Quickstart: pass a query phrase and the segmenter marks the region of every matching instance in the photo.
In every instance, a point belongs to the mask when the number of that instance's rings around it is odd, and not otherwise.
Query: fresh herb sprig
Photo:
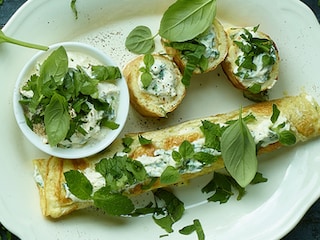
[[[142,72],[141,76],[141,80],[143,87],[143,88],[147,89],[151,83],[153,79],[152,74],[151,75],[150,70],[155,61],[153,56],[150,54],[145,54],[144,59],[143,57],[143,61],[145,65],[145,66],[140,68],[139,71]]]
[[[30,48],[46,51],[50,48],[47,46],[40,45],[32,43],[22,41],[8,36],[4,34],[4,33],[0,28],[0,44],[3,43],[9,43],[25,47]]]
[[[252,33],[247,29],[243,27],[244,33],[239,36],[244,40],[242,41],[232,40],[239,48],[244,54],[244,55],[236,59],[236,63],[239,67],[236,75],[244,79],[251,79],[247,71],[257,71],[257,66],[254,62],[254,58],[259,55],[263,54],[262,60],[263,68],[270,66],[274,64],[276,60],[274,46],[273,41],[268,39],[260,38],[253,37]],[[260,90],[258,85],[248,89],[254,93],[258,93]],[[260,25],[258,25],[252,29],[253,32],[257,32]]]
[[[131,31],[127,37],[125,43],[126,48],[130,51],[137,54],[145,54],[153,52],[155,48],[155,43],[154,39],[159,35],[168,41],[168,45],[183,52],[187,60],[187,64],[183,74],[182,82],[186,86],[190,86],[190,79],[195,69],[198,67],[202,70],[206,69],[208,65],[208,61],[204,56],[205,46],[199,42],[192,40],[196,37],[207,30],[211,25],[216,14],[216,0],[197,0],[193,1],[183,0],[178,0],[167,9],[163,15],[160,24],[160,29],[154,36],[148,27],[144,26],[138,26]]]
[[[178,0],[168,8],[163,15],[160,24],[160,28],[157,34],[153,35],[150,29],[145,26],[139,26],[132,30],[126,39],[125,45],[128,50],[134,53],[141,54],[151,53],[154,49],[154,39],[158,34],[165,39],[174,42],[181,42],[193,39],[194,38],[205,31],[212,23],[216,13],[216,0],[197,0],[193,1],[183,0]]]

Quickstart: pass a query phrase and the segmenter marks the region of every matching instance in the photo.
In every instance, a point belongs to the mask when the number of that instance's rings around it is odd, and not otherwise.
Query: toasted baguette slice
[[[182,76],[177,66],[168,58],[161,55],[153,54],[154,62],[150,69],[146,69],[152,75],[152,81],[148,87],[144,87],[141,79],[143,72],[140,70],[147,67],[144,62],[144,55],[139,56],[127,64],[123,70],[123,73],[128,85],[130,96],[130,101],[132,105],[141,115],[149,117],[166,117],[168,113],[174,111],[182,101],[186,93],[186,87],[181,83]]]
[[[225,58],[227,54],[228,50],[227,40],[227,36],[223,26],[218,19],[214,19],[213,23],[210,29],[204,33],[197,37],[198,41],[202,42],[206,47],[206,54],[205,56],[208,60],[208,65],[204,70],[198,66],[195,69],[193,73],[198,74],[205,72],[213,71]],[[173,59],[176,63],[181,71],[184,72],[188,61],[185,55],[183,50],[179,50],[174,48],[170,46],[171,43],[165,39],[161,39],[162,44],[164,48],[168,55],[173,57]],[[185,42],[194,43],[195,41],[193,40]]]
[[[41,208],[44,215],[56,218],[69,213],[77,209],[85,208],[93,204],[89,201],[76,201],[68,195],[65,186],[64,172],[71,170],[76,170],[85,171],[89,169],[94,169],[95,164],[103,158],[111,158],[116,155],[123,154],[123,149],[122,140],[118,139],[108,148],[100,154],[84,159],[73,160],[61,159],[53,157],[46,159],[39,159],[33,161],[36,173],[37,185],[39,189],[41,202]],[[270,119],[273,114],[273,103],[277,106],[280,111],[279,121],[275,125],[286,122],[284,129],[291,131],[295,136],[296,142],[305,141],[320,135],[320,109],[317,103],[310,97],[303,94],[295,97],[287,97],[277,100],[260,103],[243,108],[242,113],[242,117],[252,114],[256,120],[247,124],[256,142],[264,143],[264,139],[263,135],[268,136],[271,122]],[[232,112],[188,121],[165,129],[142,133],[128,134],[134,140],[127,155],[135,161],[138,160],[147,168],[147,161],[143,160],[161,153],[162,150],[167,151],[175,148],[181,145],[185,140],[191,143],[200,142],[204,137],[204,133],[200,128],[205,121],[224,125],[228,121],[238,119],[239,115],[239,111]],[[165,187],[169,185],[161,182],[157,174],[147,170],[149,178],[146,180],[127,187],[122,193],[128,195],[134,195],[157,188]],[[176,182],[184,182],[190,179],[224,168],[224,162],[220,155],[217,160],[211,163],[202,165],[197,171],[192,170],[188,171],[180,172],[180,178]],[[273,141],[266,141],[265,144],[260,144],[259,154],[273,151],[284,145],[277,139],[273,138]],[[139,136],[152,140],[152,144],[146,145],[142,145],[139,141]],[[158,164],[167,165],[166,161]],[[153,182],[154,177],[158,180]],[[149,186],[146,190],[144,186]],[[161,152],[156,153],[157,150]]]
[[[229,46],[228,55],[222,63],[223,70],[230,81],[235,87],[241,90],[248,91],[254,94],[258,94],[260,92],[266,91],[272,88],[278,79],[280,58],[278,50],[274,41],[266,34],[256,29],[258,28],[245,27],[247,28],[230,28],[226,30],[228,37],[228,44]],[[246,45],[246,49],[250,44],[253,51],[249,53],[254,55],[254,58],[244,57],[247,55],[243,50],[242,45]],[[259,45],[263,45],[268,50],[262,51]],[[263,66],[263,61],[270,62],[265,66]],[[249,40],[243,38],[245,35]],[[251,69],[256,68],[256,71]]]

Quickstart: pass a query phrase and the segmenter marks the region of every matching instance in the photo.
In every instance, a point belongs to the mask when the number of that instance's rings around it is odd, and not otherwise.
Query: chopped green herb
[[[145,169],[142,164],[138,161],[133,160],[125,156],[115,156],[112,158],[105,158],[100,161],[96,164],[95,170],[105,177],[107,186],[113,191],[121,191],[126,188],[127,185],[132,185],[142,181],[146,179],[147,175]]]
[[[200,222],[198,219],[194,219],[192,225],[189,225],[179,230],[179,234],[180,233],[184,235],[189,235],[195,231],[197,234],[198,240],[203,240],[205,239],[205,235]]]
[[[167,232],[169,233],[173,232],[172,225],[179,220],[180,220],[185,210],[184,207],[184,203],[181,201],[172,193],[163,189],[158,189],[154,194],[156,198],[160,199],[159,200],[164,202],[164,206],[159,206],[160,210],[162,211],[158,211],[153,214],[153,219],[157,225],[158,224],[161,227]]]
[[[152,74],[151,76],[150,70],[152,66],[154,63],[154,57],[150,54],[146,54],[144,57],[143,62],[144,60],[145,67],[142,67],[138,70],[143,73],[141,75],[141,80],[143,87],[143,88],[147,89],[151,83],[153,79]]]
[[[73,13],[75,17],[75,19],[78,19],[78,12],[76,6],[76,1],[78,0],[71,0],[70,6]]]
[[[141,145],[148,145],[152,143],[152,140],[144,138],[142,135],[140,135],[138,136],[139,142]]]
[[[131,147],[131,145],[134,141],[134,139],[130,137],[126,137],[122,138],[122,144],[124,147],[124,148],[123,152],[127,153],[131,151],[130,145]]]

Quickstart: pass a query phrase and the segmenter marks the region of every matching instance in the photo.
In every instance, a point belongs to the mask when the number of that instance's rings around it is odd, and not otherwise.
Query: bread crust
[[[111,157],[123,150],[122,139],[117,139],[114,143],[103,152],[97,155],[84,159],[73,160],[61,159],[53,157],[46,159],[39,159],[33,161],[35,167],[43,179],[43,184],[38,184],[43,215],[56,218],[69,213],[75,210],[90,206],[93,203],[87,202],[74,202],[66,196],[66,193],[63,187],[65,181],[63,173],[71,169],[77,169],[82,170],[86,168],[93,168],[95,163],[101,159]],[[308,96],[303,94],[298,96],[281,98],[276,100],[255,104],[242,109],[243,116],[252,113],[258,122],[269,120],[273,113],[272,106],[276,104],[282,115],[286,118],[290,125],[290,130],[295,134],[297,142],[305,141],[311,139],[320,135],[320,109],[317,103]],[[180,144],[185,140],[192,142],[204,136],[200,128],[204,120],[216,123],[222,123],[239,118],[239,110],[228,113],[220,114],[204,118],[191,120],[174,126],[159,130],[142,133],[127,134],[134,140],[130,147],[131,151],[127,154],[133,159],[137,159],[141,155],[152,155],[156,149],[169,149]],[[180,182],[184,182],[196,177],[224,168],[223,159],[220,157],[217,161],[202,168],[200,172],[196,172],[181,174]],[[144,183],[138,184],[133,187],[128,189],[124,194],[134,195],[154,189],[168,186],[167,184],[163,184],[158,180],[147,190],[142,188]],[[259,154],[271,152],[281,147],[282,143],[278,142],[260,148]],[[152,145],[142,146],[138,139],[141,135],[145,138],[152,139]]]
[[[228,45],[227,36],[223,26],[217,18],[215,18],[212,25],[212,28],[216,36],[214,41],[217,49],[219,52],[219,56],[216,58],[209,58],[209,62],[208,67],[207,69],[203,71],[198,67],[194,70],[194,74],[199,74],[207,72],[212,71],[217,68],[220,64],[225,58],[227,54],[228,50]],[[161,42],[167,54],[172,57],[174,61],[178,66],[181,72],[183,73],[186,66],[187,62],[186,58],[183,56],[182,52],[169,46],[168,45],[169,41],[165,39],[161,38]]]
[[[134,59],[125,66],[123,70],[123,75],[127,82],[130,96],[130,101],[132,105],[141,115],[149,117],[166,117],[168,113],[174,111],[179,105],[182,101],[185,96],[186,92],[186,88],[181,81],[182,77],[181,73],[178,68],[172,60],[162,55],[156,54],[152,54],[155,60],[163,63],[169,69],[171,73],[173,78],[172,83],[175,89],[175,95],[173,96],[168,93],[167,94],[155,95],[146,90],[141,87],[141,76],[142,72],[139,70],[143,65],[144,55],[140,55]]]
[[[273,65],[268,78],[264,83],[258,83],[253,81],[250,83],[244,83],[243,79],[234,73],[234,69],[238,68],[236,61],[240,53],[242,52],[238,46],[233,42],[232,36],[237,34],[243,30],[244,28],[228,28],[230,29],[226,29],[228,45],[228,54],[224,60],[221,64],[222,68],[230,82],[237,88],[241,90],[248,90],[253,84],[257,84],[261,86],[260,92],[266,91],[270,89],[274,86],[278,79],[280,59],[279,52],[275,43],[269,35],[260,31],[256,31],[255,37],[263,39],[271,40],[274,46],[276,59]],[[245,28],[249,30],[252,28]],[[250,84],[251,86],[247,86]]]

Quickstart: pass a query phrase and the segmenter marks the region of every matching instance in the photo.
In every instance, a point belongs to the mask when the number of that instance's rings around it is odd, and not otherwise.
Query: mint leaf
[[[177,183],[180,179],[180,174],[178,170],[172,166],[168,166],[163,172],[160,177],[160,182],[164,184],[170,184]]]
[[[290,131],[288,130],[284,130],[279,133],[278,132],[279,138],[279,142],[284,145],[288,146],[293,145],[296,143],[296,139],[295,135]]]
[[[106,187],[102,187],[102,188],[95,192],[93,196],[94,204],[97,207],[101,209],[105,212],[111,215],[119,216],[123,215],[127,215],[133,212],[135,208],[133,203],[132,202],[128,197],[123,195],[119,193],[110,193],[109,189]]]
[[[93,187],[90,182],[86,177],[84,174],[79,171],[75,170],[71,170],[69,171],[64,173],[64,176],[66,180],[66,184],[67,184],[69,190],[73,195],[82,200],[90,200],[93,189]]]
[[[214,150],[220,151],[220,139],[225,129],[218,124],[213,123],[209,121],[205,120],[206,121],[202,121],[202,125],[200,128],[203,133],[205,137],[205,143],[204,145],[209,148],[216,149]]]
[[[157,225],[158,224],[161,227],[167,232],[169,233],[173,232],[172,225],[179,220],[180,220],[185,210],[184,207],[184,203],[181,201],[172,193],[163,189],[158,189],[154,194],[156,198],[158,198],[160,202],[164,201],[164,205],[161,212],[157,211],[153,214],[153,219]]]
[[[205,239],[205,235],[202,228],[200,221],[198,219],[194,219],[196,220],[193,220],[193,224],[191,225],[186,226],[183,228],[179,230],[179,234],[180,233],[184,235],[189,235],[195,231],[196,231],[198,239],[199,240],[203,240]]]
[[[125,156],[115,156],[111,158],[105,158],[98,162],[95,167],[96,171],[100,173],[101,175],[105,177],[106,181],[106,185],[113,191],[120,191],[126,188],[126,186],[135,184],[146,179],[147,175],[144,167],[139,161],[133,160]]]
[[[66,99],[62,96],[55,92],[50,101],[50,102],[45,109],[44,114],[44,121],[46,133],[48,137],[48,141],[51,146],[55,146],[60,142],[65,139],[69,130],[70,124],[70,116],[68,112],[68,105]]]
[[[187,160],[192,158],[194,153],[194,149],[193,145],[188,141],[187,140],[183,141],[179,147],[179,152],[181,155],[183,159]]]

